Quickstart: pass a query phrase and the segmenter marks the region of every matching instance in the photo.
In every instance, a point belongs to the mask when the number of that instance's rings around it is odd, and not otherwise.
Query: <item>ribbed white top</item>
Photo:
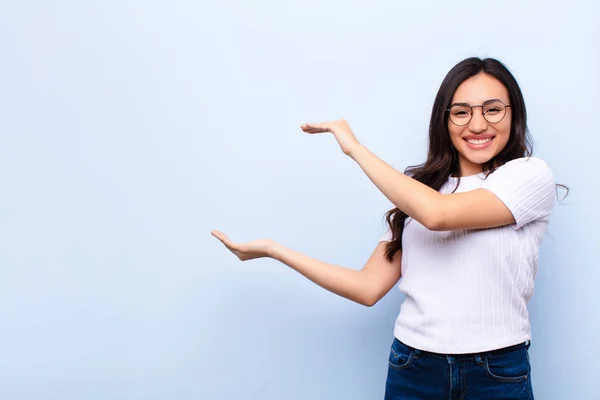
[[[418,349],[449,354],[480,352],[505,347],[532,339],[527,304],[534,292],[534,281],[538,268],[539,247],[554,205],[555,186],[552,172],[544,161],[537,157],[515,159],[502,166],[486,178],[483,173],[461,178],[457,192],[464,192],[480,188],[488,189],[504,202],[515,217],[516,224],[497,228],[444,231],[430,231],[415,220],[408,217],[403,234],[402,277],[398,287],[405,295],[395,327],[394,335],[399,340]],[[457,185],[458,178],[450,177],[440,193],[451,193]],[[388,230],[379,241],[390,240],[391,234]]]

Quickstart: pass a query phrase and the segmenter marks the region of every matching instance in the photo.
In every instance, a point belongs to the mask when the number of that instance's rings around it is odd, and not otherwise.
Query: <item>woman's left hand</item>
[[[357,148],[361,146],[361,145],[356,138],[346,120],[342,119],[338,120],[321,123],[306,123],[300,126],[304,132],[311,134],[331,132],[340,146],[345,155],[349,155]]]

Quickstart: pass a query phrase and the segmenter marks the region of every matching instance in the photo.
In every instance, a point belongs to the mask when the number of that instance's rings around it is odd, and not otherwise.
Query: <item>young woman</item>
[[[361,271],[317,261],[268,239],[236,244],[218,230],[211,233],[241,260],[270,257],[287,265],[327,290],[366,306],[372,306],[400,280],[399,288],[405,295],[395,327],[386,385],[385,399],[533,399],[528,351],[531,335],[527,304],[531,297],[538,266],[539,247],[554,206],[555,184],[552,172],[544,161],[532,156],[526,121],[526,109],[521,91],[515,79],[506,67],[495,59],[468,58],[453,67],[443,81],[435,99],[430,120],[428,157],[424,164],[399,172],[374,155],[358,141],[345,120],[303,124],[300,129],[311,134],[328,132],[334,135],[343,152],[357,163],[374,184],[397,207],[386,214],[388,228]]]

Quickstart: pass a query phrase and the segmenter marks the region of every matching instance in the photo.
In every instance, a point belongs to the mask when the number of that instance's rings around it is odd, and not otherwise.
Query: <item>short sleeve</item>
[[[527,157],[510,161],[500,167],[486,178],[481,187],[492,192],[504,203],[513,215],[516,222],[513,226],[517,230],[532,221],[541,220],[548,220],[554,207],[555,179],[549,167],[542,159],[534,157]]]

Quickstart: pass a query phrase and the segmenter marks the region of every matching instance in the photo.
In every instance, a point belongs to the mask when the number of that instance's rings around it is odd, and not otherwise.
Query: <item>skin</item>
[[[497,155],[506,145],[509,140],[512,116],[511,107],[506,108],[506,115],[500,123],[492,124],[483,118],[481,107],[475,107],[471,121],[466,126],[457,126],[448,119],[448,128],[452,143],[459,155],[459,162],[462,176],[468,176],[482,172],[482,165]],[[466,103],[470,105],[479,105],[490,99],[500,99],[505,104],[510,104],[508,91],[504,85],[496,79],[486,74],[482,73],[464,81],[455,92],[451,104],[458,103]],[[463,138],[472,135],[479,136],[487,134],[495,135],[490,145],[486,149],[477,150],[470,148]]]
[[[309,134],[332,133],[343,153],[355,161],[374,184],[394,205],[431,230],[477,229],[501,226],[514,223],[514,217],[502,202],[488,190],[478,189],[462,193],[442,194],[394,169],[361,145],[352,131],[347,121],[343,119],[321,123],[307,123],[301,125],[302,131]],[[242,243],[235,242],[222,232],[214,230],[210,233],[240,260],[244,261],[267,257],[280,261],[326,290],[366,306],[373,306],[401,279],[401,262],[402,252],[398,251],[391,262],[385,258],[385,242],[379,243],[363,267],[359,270],[322,262],[288,248],[270,239],[263,239]],[[482,171],[482,164],[498,154],[505,146],[509,137],[511,116],[509,107],[503,120],[496,124],[490,124],[482,117],[481,108],[475,108],[472,120],[467,125],[460,127],[448,122],[448,127],[452,142],[459,154],[462,176],[476,174]],[[463,82],[454,94],[452,103],[461,102],[477,105],[496,97],[508,105],[508,92],[500,82],[485,74],[480,74]],[[480,150],[470,149],[463,139],[468,136],[494,135],[490,146]]]

